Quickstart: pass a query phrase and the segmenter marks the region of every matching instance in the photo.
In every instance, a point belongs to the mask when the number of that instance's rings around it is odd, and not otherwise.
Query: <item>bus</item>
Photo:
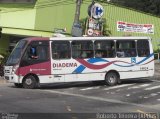
[[[20,87],[32,89],[40,86],[40,84],[55,83],[66,82],[95,81],[101,81],[108,85],[112,86],[120,83],[122,79],[134,79],[138,78],[151,77],[154,75],[154,54],[152,46],[150,37],[54,37],[50,38],[44,37],[31,37],[20,40],[15,47],[9,57],[4,68],[4,74],[5,79],[12,83],[17,87]]]

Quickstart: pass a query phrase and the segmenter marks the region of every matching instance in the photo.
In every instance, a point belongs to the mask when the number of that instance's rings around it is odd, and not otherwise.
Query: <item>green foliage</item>
[[[111,35],[111,31],[108,26],[106,22],[106,19],[105,18],[101,18],[103,19],[101,20],[103,25],[103,32],[102,30],[103,36],[110,36]],[[84,19],[80,19],[81,26],[82,28],[83,34],[85,34],[86,27],[87,21],[88,18],[82,18]]]
[[[160,16],[160,0],[111,0],[112,3],[114,3],[128,7],[138,10],[148,13],[149,13]]]
[[[102,19],[103,23],[103,35],[106,36],[110,36],[111,35],[111,31],[108,26],[105,18]]]
[[[82,28],[82,32],[84,36],[86,28],[87,18],[82,18],[84,19],[80,19],[81,26]]]
[[[6,54],[2,54],[2,56],[5,58],[0,59],[0,63],[1,65],[5,65],[6,62],[10,54],[10,53]]]

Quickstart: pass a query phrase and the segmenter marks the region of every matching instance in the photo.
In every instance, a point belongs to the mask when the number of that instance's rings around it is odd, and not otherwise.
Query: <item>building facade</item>
[[[66,34],[71,34],[71,31],[74,19],[75,12],[76,6],[75,1],[69,0],[59,0],[61,1],[53,0],[0,0],[0,26],[2,29],[2,34],[0,40],[0,54],[5,54],[12,49],[19,40],[23,38],[33,36],[48,37],[52,37],[56,29],[66,29]],[[108,3],[103,3],[104,11],[103,18],[106,18],[106,23],[108,27],[111,32],[111,36],[123,36],[127,35],[136,36],[149,36],[154,40],[152,40],[155,50],[159,49],[160,39],[160,18],[152,15],[126,8],[112,4]],[[130,29],[130,31],[126,31],[123,29],[117,27],[120,23],[128,25],[127,29],[134,26],[148,25],[152,27],[152,33],[147,33],[143,31],[139,32],[134,29]],[[88,17],[88,7],[91,3],[91,0],[84,0],[81,6],[80,19],[84,19],[84,18]]]

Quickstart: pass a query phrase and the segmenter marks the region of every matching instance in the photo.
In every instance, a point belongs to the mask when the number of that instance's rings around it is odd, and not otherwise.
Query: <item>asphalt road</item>
[[[117,113],[127,112],[129,113],[138,112],[142,113],[153,112],[155,113],[160,112],[160,81],[150,80],[144,79],[146,80],[135,80],[125,81],[121,84],[113,87],[109,87],[105,85],[99,84],[100,85],[95,85],[89,82],[83,83],[74,83],[51,85],[44,86],[40,89],[31,90],[25,89],[16,88],[11,84],[6,83],[4,84],[0,84],[0,112],[5,113],[44,113],[99,113],[97,112],[104,113],[112,113],[119,112]]]
[[[84,118],[80,116],[89,116],[89,118],[97,118],[97,114],[102,113],[140,113],[145,114],[151,112],[156,113],[160,112],[160,75],[159,71],[160,71],[159,63],[156,67],[156,72],[154,77],[150,79],[140,79],[123,81],[122,84],[115,86],[111,87],[104,85],[100,83],[98,84],[94,84],[91,82],[76,83],[56,84],[45,85],[38,89],[32,89],[34,90],[29,89],[15,88],[11,83],[5,83],[5,81],[1,80],[0,85],[0,112],[4,114],[9,113],[24,113],[28,116],[31,115],[30,118],[36,116],[33,114],[42,114],[38,119],[41,117],[46,118],[52,117],[54,118],[57,116],[62,119],[63,118],[77,119]],[[26,113],[30,113],[28,115]]]

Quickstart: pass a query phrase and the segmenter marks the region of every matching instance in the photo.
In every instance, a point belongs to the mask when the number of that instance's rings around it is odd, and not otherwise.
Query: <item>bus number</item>
[[[140,67],[140,70],[148,70],[148,67]]]

